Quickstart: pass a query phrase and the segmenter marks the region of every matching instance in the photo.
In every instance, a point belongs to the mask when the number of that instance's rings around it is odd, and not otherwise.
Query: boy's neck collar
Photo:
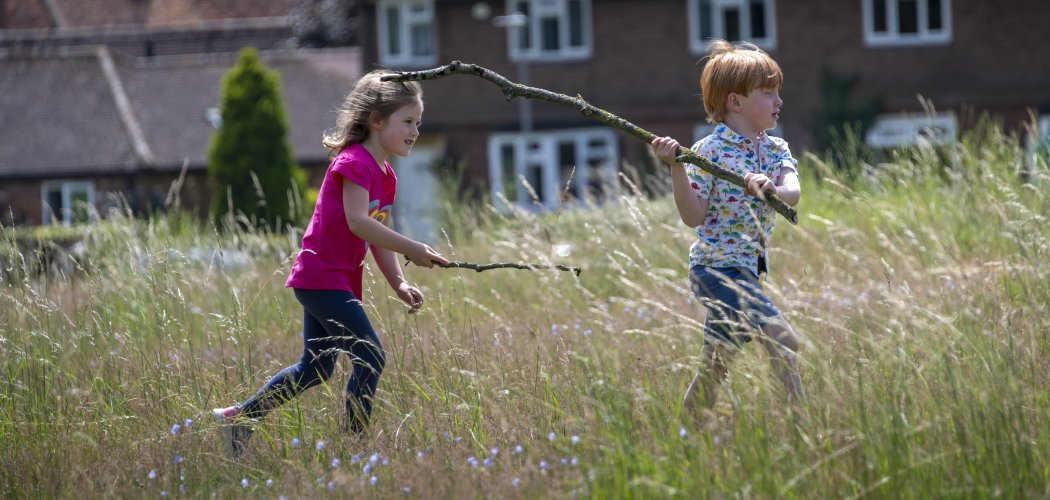
[[[735,131],[729,124],[723,121],[718,124],[713,133],[725,140],[736,143],[741,143],[756,142],[760,143],[768,137],[765,131],[760,131],[754,139],[748,137]]]

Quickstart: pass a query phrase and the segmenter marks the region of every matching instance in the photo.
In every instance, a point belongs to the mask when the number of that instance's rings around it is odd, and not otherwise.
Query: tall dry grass
[[[617,205],[541,216],[455,208],[439,251],[458,260],[554,262],[583,266],[582,276],[553,271],[406,270],[427,294],[427,306],[410,317],[376,272],[367,276],[368,311],[389,352],[370,437],[352,438],[339,433],[340,393],[348,372],[345,359],[330,387],[316,388],[272,415],[260,426],[243,461],[226,458],[206,410],[242,400],[299,355],[301,310],[283,283],[300,235],[202,229],[179,215],[143,221],[117,217],[92,228],[83,239],[86,257],[72,261],[71,272],[40,277],[19,268],[27,260],[5,236],[6,280],[0,290],[0,494],[10,497],[288,496],[471,497],[1038,497],[1050,495],[1047,305],[1049,301],[1050,181],[1045,170],[1022,178],[1023,150],[1016,139],[987,124],[947,150],[914,150],[888,156],[857,179],[837,177],[840,166],[805,157],[800,225],[778,224],[767,290],[804,340],[801,361],[806,400],[796,413],[788,410],[762,350],[751,346],[735,360],[712,426],[698,429],[681,410],[680,398],[698,363],[703,312],[686,287],[686,254],[693,235],[679,223],[670,200],[638,197],[626,183]]]

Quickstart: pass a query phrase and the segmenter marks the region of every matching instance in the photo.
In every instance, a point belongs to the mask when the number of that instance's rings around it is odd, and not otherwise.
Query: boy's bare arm
[[[671,174],[673,194],[677,210],[684,224],[693,228],[703,225],[706,218],[709,206],[708,200],[700,198],[692,189],[684,165],[678,164],[671,167]]]
[[[791,169],[782,169],[781,174],[781,183],[776,186],[776,194],[787,204],[792,207],[796,206],[800,200],[801,194],[801,188],[797,173]]]
[[[651,147],[655,155],[670,166],[673,195],[678,212],[683,223],[690,227],[696,227],[704,224],[709,206],[708,201],[697,196],[691,187],[689,179],[685,169],[684,164],[677,162],[675,154],[680,145],[677,141],[669,137],[660,137],[652,141]]]

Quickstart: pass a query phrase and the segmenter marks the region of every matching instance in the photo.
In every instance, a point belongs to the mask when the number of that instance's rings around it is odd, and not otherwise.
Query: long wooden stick
[[[552,265],[525,263],[501,262],[485,264],[481,264],[458,261],[450,261],[445,265],[435,263],[435,265],[445,268],[461,268],[472,269],[477,272],[480,272],[492,269],[505,268],[523,269],[527,270],[542,269],[554,269],[574,272],[578,277],[581,273],[582,269],[578,267],[567,266],[558,264]]]
[[[499,74],[478,65],[453,61],[446,65],[427,70],[403,72],[382,76],[383,81],[416,81],[431,80],[457,74],[476,76],[491,82],[499,87],[508,101],[516,97],[542,100],[576,109],[586,117],[592,118],[631,135],[649,144],[658,136],[616,115],[592,105],[578,95],[574,97],[513,82]],[[676,152],[677,161],[695,165],[717,177],[742,187],[747,187],[743,177],[718,166],[709,160],[698,155],[689,148],[680,147]],[[766,192],[764,201],[793,224],[797,224],[797,212],[774,194]]]
[[[583,272],[580,267],[567,266],[558,264],[554,265],[537,264],[529,263],[501,262],[482,264],[460,261],[450,261],[446,264],[440,264],[434,260],[434,265],[444,268],[460,268],[471,269],[477,272],[480,272],[493,269],[508,268],[528,270],[543,269],[556,269],[562,271],[569,271],[573,272],[578,276]],[[405,265],[411,264],[411,261],[406,259]]]

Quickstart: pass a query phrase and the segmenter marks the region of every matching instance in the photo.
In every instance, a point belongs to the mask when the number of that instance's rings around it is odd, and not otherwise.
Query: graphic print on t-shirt
[[[372,218],[384,223],[388,217],[392,209],[392,205],[387,205],[379,208],[380,200],[372,200],[369,205],[369,216]]]

